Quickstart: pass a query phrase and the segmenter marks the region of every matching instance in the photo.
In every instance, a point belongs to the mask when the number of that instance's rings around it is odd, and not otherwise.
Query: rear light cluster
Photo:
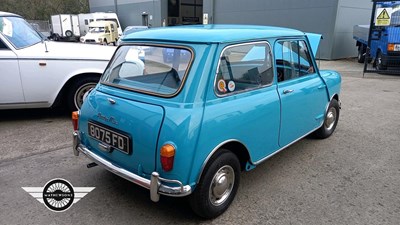
[[[77,131],[78,129],[78,123],[79,115],[79,111],[75,111],[73,112],[72,113],[72,122],[74,131]]]
[[[160,157],[162,168],[163,170],[167,172],[172,170],[173,168],[175,152],[175,147],[171,144],[166,144],[162,146],[160,152]]]

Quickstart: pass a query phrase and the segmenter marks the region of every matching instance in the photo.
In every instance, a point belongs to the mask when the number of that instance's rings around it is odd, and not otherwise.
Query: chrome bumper
[[[91,152],[90,150],[80,143],[79,133],[75,130],[73,133],[73,151],[75,156],[79,156],[80,151],[97,164],[103,167],[111,172],[128,180],[134,183],[150,190],[150,197],[152,201],[157,202],[159,201],[160,194],[175,197],[180,197],[189,195],[191,192],[191,187],[188,185],[183,185],[180,181],[176,180],[165,179],[160,177],[158,172],[152,172],[150,180],[137,175],[118,166],[106,160]],[[173,187],[160,183],[170,183],[177,184],[179,187]]]

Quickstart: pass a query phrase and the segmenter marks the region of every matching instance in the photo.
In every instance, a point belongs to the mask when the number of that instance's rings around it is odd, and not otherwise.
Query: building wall
[[[368,23],[372,4],[369,0],[282,0],[278,1],[274,0],[249,0],[245,1],[239,0],[204,0],[203,11],[211,16],[211,23],[250,24],[280,26],[292,28],[307,32],[319,33],[323,35],[317,56],[323,59],[334,59],[357,56],[353,46],[354,42],[351,35],[353,24],[360,23]]]
[[[336,23],[335,27],[334,32],[332,48],[332,54],[331,58],[334,59],[350,57],[354,57],[357,56],[357,48],[355,45],[355,41],[353,38],[353,26],[363,24],[370,24],[371,15],[372,9],[372,1],[360,0],[339,0]]]
[[[91,12],[116,12],[115,3],[114,5],[114,0],[89,0],[90,13]]]
[[[317,56],[322,59],[334,59],[350,57],[355,57],[357,53],[354,40],[352,38],[352,30],[354,25],[361,24],[369,24],[372,5],[370,0],[270,0],[203,0],[203,13],[209,13],[209,23],[242,24],[249,24],[279,26],[287,27],[297,29],[306,32],[318,33],[323,35]],[[149,23],[154,27],[162,26],[162,21],[168,18],[168,0],[89,0],[90,12],[106,12],[111,11],[117,13],[123,29],[129,25],[142,25],[142,13],[145,12],[149,14]]]
[[[164,0],[89,0],[90,12],[107,12],[109,11],[116,12],[120,21],[121,25],[123,29],[127,26],[134,25],[142,25],[142,14],[144,13],[148,14],[149,22],[149,26],[156,27],[162,26],[162,22],[161,3]]]

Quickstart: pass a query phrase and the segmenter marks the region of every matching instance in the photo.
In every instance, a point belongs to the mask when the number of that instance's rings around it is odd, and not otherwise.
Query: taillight
[[[79,111],[76,111],[72,112],[72,122],[74,131],[78,130],[78,123],[79,115]]]
[[[160,157],[161,161],[162,169],[167,172],[172,170],[173,168],[175,152],[175,148],[173,145],[169,144],[166,144],[162,146],[160,152]]]

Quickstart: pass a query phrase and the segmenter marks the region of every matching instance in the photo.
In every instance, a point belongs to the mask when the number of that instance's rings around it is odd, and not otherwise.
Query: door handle
[[[322,89],[326,87],[326,85],[320,85],[318,88],[318,89]]]
[[[285,90],[284,89],[283,94],[286,94],[294,92],[295,91],[290,89],[289,90]]]

